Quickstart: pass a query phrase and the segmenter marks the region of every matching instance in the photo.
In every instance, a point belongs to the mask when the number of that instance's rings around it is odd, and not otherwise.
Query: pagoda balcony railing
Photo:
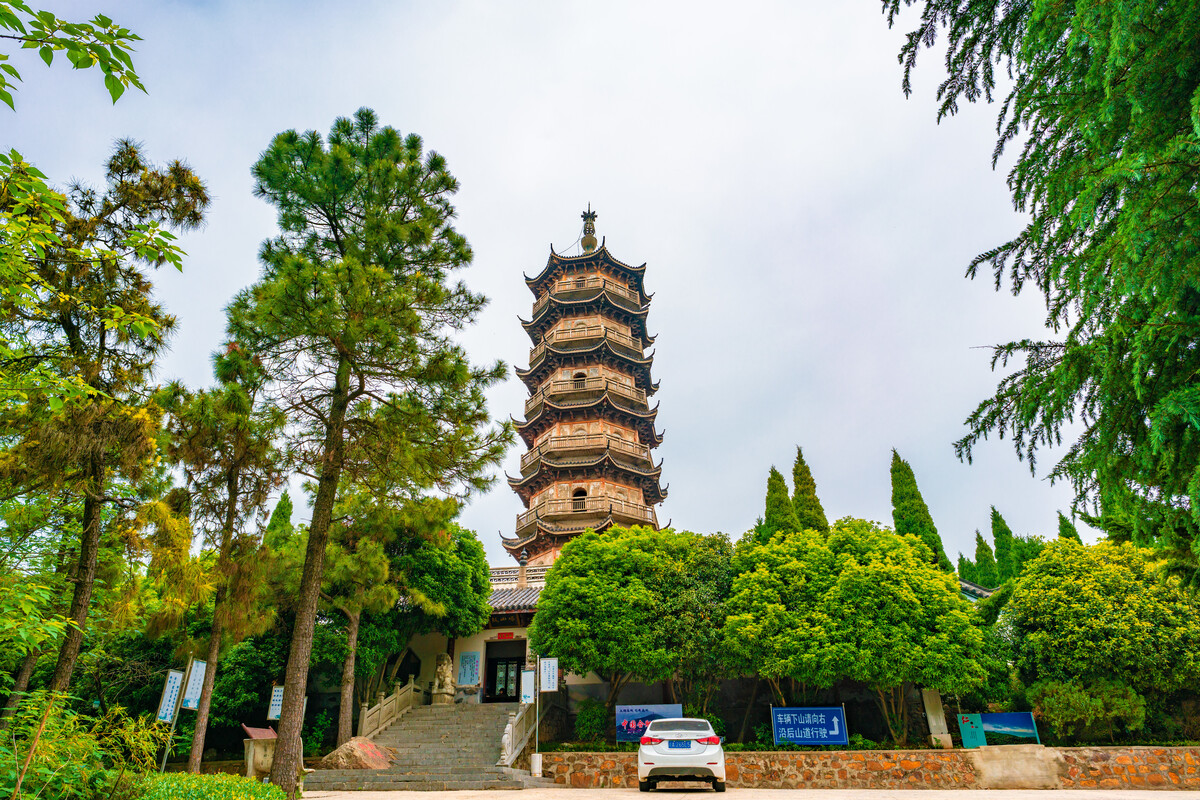
[[[589,519],[601,518],[610,515],[617,519],[638,524],[657,525],[654,509],[646,505],[604,496],[592,496],[567,499],[550,500],[534,506],[517,517],[516,532],[520,536],[539,519],[550,521],[571,523],[576,516],[581,523]]]
[[[548,303],[551,296],[563,299],[575,299],[581,295],[590,296],[600,289],[608,290],[623,305],[634,311],[640,310],[642,305],[640,295],[635,291],[618,282],[595,276],[590,277],[566,278],[556,281],[534,304],[532,313],[535,318]]]
[[[603,325],[558,329],[548,332],[542,341],[531,349],[529,361],[531,365],[538,361],[548,346],[556,346],[560,348],[569,348],[576,345],[585,346],[601,339],[605,339],[641,358],[644,351],[631,336],[620,331]]]
[[[558,452],[565,453],[591,452],[609,450],[626,454],[645,460],[650,460],[650,451],[648,446],[605,433],[598,434],[578,434],[548,437],[520,458],[522,472],[544,455]]]
[[[629,399],[641,405],[645,405],[647,400],[645,391],[605,377],[589,377],[577,379],[551,381],[545,384],[526,400],[525,413],[527,417],[533,414],[547,397],[563,399],[584,397],[608,391]]]

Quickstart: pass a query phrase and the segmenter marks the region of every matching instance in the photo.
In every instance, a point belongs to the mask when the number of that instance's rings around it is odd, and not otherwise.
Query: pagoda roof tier
[[[519,560],[519,554],[523,549],[532,558],[556,547],[560,548],[581,533],[589,529],[601,532],[612,527],[617,523],[610,515],[592,524],[586,524],[561,526],[539,521],[530,526],[525,534],[510,539],[501,534],[501,544],[513,558]]]
[[[652,507],[636,503],[611,499],[601,495],[578,499],[552,500],[538,505],[518,515],[516,522],[516,539],[501,538],[506,547],[528,545],[537,538],[539,533],[554,535],[564,534],[569,537],[589,529],[602,530],[614,524],[645,525],[658,529],[657,517]]]
[[[518,477],[506,476],[510,485],[527,506],[532,496],[553,483],[584,479],[613,478],[642,490],[644,499],[651,504],[660,503],[666,497],[667,491],[658,484],[661,473],[661,464],[638,465],[631,459],[625,459],[615,452],[607,451],[594,456],[576,457],[553,457],[546,455],[538,457],[532,465],[529,473]]]
[[[642,443],[655,447],[662,443],[663,435],[655,431],[654,424],[658,409],[642,406],[616,393],[609,391],[598,396],[581,400],[552,400],[546,397],[535,408],[536,413],[525,421],[513,420],[517,430],[527,447],[533,447],[536,439],[552,425],[560,421],[591,420],[600,419],[628,424],[637,432]]]
[[[602,240],[600,247],[594,251],[577,256],[566,256],[555,253],[552,244],[546,266],[534,277],[524,276],[527,285],[536,296],[542,294],[548,284],[568,274],[584,271],[593,271],[605,269],[624,279],[648,300],[651,295],[644,293],[643,282],[646,265],[634,266],[624,263],[613,257]]]
[[[528,369],[514,368],[516,374],[532,394],[552,371],[562,366],[576,366],[600,364],[616,368],[634,379],[637,387],[650,396],[658,390],[658,384],[651,381],[651,370],[653,355],[637,358],[605,336],[589,347],[575,348],[565,348],[547,344],[535,349],[535,356]]]
[[[534,304],[532,317],[529,321],[518,319],[526,332],[535,343],[539,341],[547,329],[563,318],[601,313],[615,321],[628,325],[635,336],[650,345],[657,338],[648,334],[646,321],[649,309],[648,303],[637,302],[620,293],[610,286],[599,286],[582,290],[554,291],[543,296]]]

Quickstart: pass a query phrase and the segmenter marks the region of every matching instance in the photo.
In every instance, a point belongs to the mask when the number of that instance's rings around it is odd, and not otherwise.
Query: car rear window
[[[651,722],[647,732],[663,733],[668,732],[711,732],[710,724],[705,720],[659,720]]]

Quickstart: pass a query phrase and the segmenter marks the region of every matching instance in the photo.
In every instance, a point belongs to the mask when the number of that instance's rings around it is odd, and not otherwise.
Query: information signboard
[[[480,684],[480,667],[481,655],[477,650],[458,653],[458,686],[476,686]]]
[[[772,707],[772,722],[775,745],[785,743],[815,745],[849,745],[843,707],[817,707],[795,708]]]
[[[267,720],[280,720],[283,702],[284,686],[273,686],[268,709]]]
[[[682,704],[658,704],[654,705],[617,705],[616,710],[616,742],[638,742],[651,721],[666,718],[677,718],[683,716]]]
[[[536,689],[535,682],[536,674],[535,670],[529,669],[521,671],[521,679],[520,683],[521,689],[521,697],[520,702],[530,704],[534,703],[536,698]]]
[[[1040,744],[1040,739],[1034,718],[1030,712],[1001,712],[1003,713],[960,714],[958,718],[964,749],[988,745],[1013,743],[1010,739],[1033,739]]]
[[[199,702],[202,691],[206,667],[206,661],[195,659],[191,663],[191,668],[182,700],[181,708],[194,711],[198,710]]]
[[[166,678],[156,717],[158,721],[170,723],[174,719],[178,705],[178,701],[184,678],[184,672],[177,670],[170,670]]]
[[[558,662],[558,658],[542,658],[539,660],[540,672],[540,692],[551,692],[558,691],[559,675]]]
[[[980,714],[958,714],[959,728],[964,748],[973,748],[983,746],[987,744]]]

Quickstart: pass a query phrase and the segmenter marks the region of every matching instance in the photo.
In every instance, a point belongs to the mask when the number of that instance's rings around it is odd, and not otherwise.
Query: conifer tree
[[[913,471],[908,463],[899,457],[894,448],[891,466],[892,495],[894,530],[901,535],[915,535],[929,548],[932,555],[933,562],[946,572],[953,572],[953,568],[945,553],[941,540],[929,511],[919,491]]]
[[[761,543],[766,543],[777,531],[792,532],[800,529],[792,501],[789,496],[786,482],[782,474],[772,465],[768,477],[765,501],[765,512],[761,524],[756,526],[755,537]]]
[[[816,492],[816,485],[810,470],[803,457],[801,449],[798,445],[793,470],[793,504],[797,521],[797,530],[810,529],[827,532],[829,525],[822,506]]]
[[[291,521],[294,507],[288,491],[285,490],[281,495],[268,520],[264,533],[264,544],[273,550],[278,550],[293,534],[295,529]]]
[[[991,523],[992,537],[994,545],[998,579],[1001,584],[1014,577],[1018,566],[1016,548],[1013,534],[1005,521],[996,508],[991,506]]]
[[[959,553],[957,563],[957,570],[959,578],[962,580],[978,584],[977,571],[976,565],[971,560],[966,558],[963,554]]]
[[[1060,511],[1058,514],[1058,536],[1061,538],[1070,539],[1082,543],[1080,535],[1076,527],[1070,519],[1069,519]]]
[[[448,276],[471,262],[472,253],[464,237],[453,229],[451,197],[459,187],[439,153],[425,153],[421,137],[380,126],[374,112],[361,108],[353,118],[336,119],[327,141],[316,131],[279,133],[252,169],[256,194],[276,206],[281,235],[265,242],[259,253],[264,270],[260,282],[237,295],[229,311],[231,337],[257,355],[271,379],[265,394],[288,415],[288,446],[297,470],[308,477],[315,490],[292,638],[271,781],[291,794],[296,786],[304,698],[333,509],[342,484],[363,487],[381,498],[413,496],[432,488],[461,495],[490,485],[489,471],[513,440],[509,426],[491,427],[483,391],[507,374],[503,364],[474,368],[452,336],[473,321],[487,301]]]
[[[989,589],[997,588],[1001,583],[998,572],[996,560],[992,548],[977,529],[975,533],[976,541],[975,574],[976,578],[973,582]]]

